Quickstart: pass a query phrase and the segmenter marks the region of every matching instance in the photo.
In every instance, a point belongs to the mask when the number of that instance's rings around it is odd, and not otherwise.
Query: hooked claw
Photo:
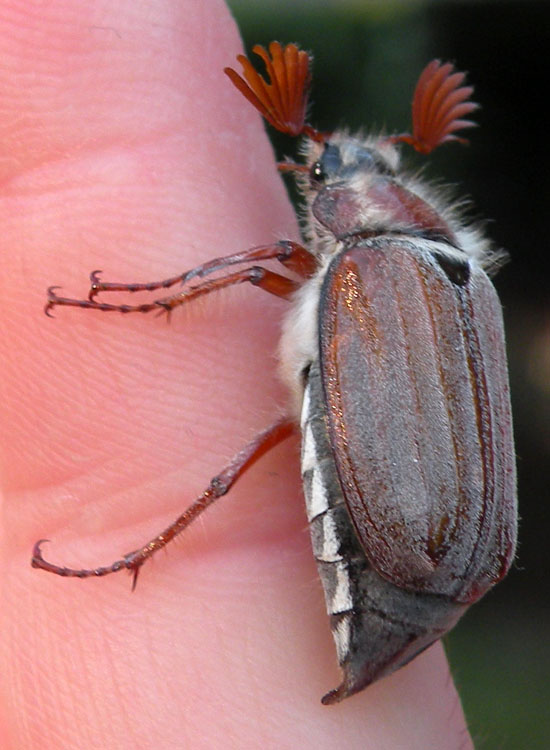
[[[34,544],[31,561],[32,567],[38,568],[42,567],[45,562],[41,552],[41,545],[46,542],[50,542],[50,539],[40,539]]]
[[[58,295],[56,295],[54,290],[62,288],[58,285],[48,287],[47,291],[48,301],[45,306],[44,309],[45,314],[51,318],[55,317],[51,314],[50,310],[54,308],[58,303],[59,299]]]
[[[99,269],[90,272],[90,290],[88,294],[88,299],[93,302],[95,297],[101,290],[101,283],[99,275],[104,272]]]

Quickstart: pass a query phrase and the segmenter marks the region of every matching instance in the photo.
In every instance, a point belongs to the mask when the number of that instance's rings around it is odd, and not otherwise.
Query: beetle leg
[[[220,289],[245,282],[249,282],[276,296],[288,299],[295,290],[300,286],[298,282],[259,266],[255,266],[222,276],[185,289],[173,295],[155,300],[153,302],[134,305],[106,303],[88,299],[76,299],[58,296],[56,292],[57,287],[49,287],[48,292],[48,301],[45,307],[46,314],[50,316],[50,310],[56,306],[71,306],[104,311],[117,311],[123,313],[130,313],[137,312],[146,313],[154,310],[169,312],[175,307],[191,301],[196,298]]]
[[[276,296],[287,299],[298,289],[301,283],[259,266],[252,267],[237,271],[218,278],[206,281],[167,298],[155,301],[152,306],[160,306],[169,313],[174,308],[195,298],[224,288],[245,282],[249,282]]]
[[[284,240],[273,244],[254,247],[241,252],[213,259],[183,273],[159,281],[138,283],[103,282],[100,278],[101,270],[93,271],[90,275],[90,284],[89,299],[93,300],[98,293],[109,291],[123,291],[127,292],[150,291],[172,287],[178,283],[185,284],[195,277],[201,278],[216,271],[222,270],[231,265],[243,263],[269,260],[274,259],[284,264],[301,276],[308,277],[316,270],[316,258],[305,248],[296,242]]]
[[[101,577],[125,569],[129,570],[133,577],[132,589],[134,589],[141,566],[159,550],[166,546],[171,540],[191,524],[214,501],[228,493],[237,480],[260,458],[266,453],[292,434],[297,427],[290,417],[284,416],[260,433],[246,446],[242,449],[220,473],[211,480],[208,487],[176,520],[160,533],[140,548],[125,555],[120,559],[107,566],[90,569],[76,569],[60,566],[49,562],[42,557],[41,545],[45,540],[36,541],[31,562],[32,566],[65,577]]]

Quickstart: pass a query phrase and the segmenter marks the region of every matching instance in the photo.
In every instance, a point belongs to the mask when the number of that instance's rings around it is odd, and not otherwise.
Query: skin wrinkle
[[[138,164],[137,157],[139,150],[152,146],[157,150],[164,140],[177,139],[182,138],[179,124],[161,127],[156,130],[145,130],[141,133],[128,137],[123,134],[119,134],[115,137],[96,138],[92,143],[84,143],[80,149],[73,149],[70,156],[71,168],[71,174],[66,177],[67,189],[77,191],[81,189],[79,185],[75,185],[73,176],[80,161],[84,165],[93,164],[98,155],[103,155],[110,160],[117,151],[132,157],[133,163]],[[2,189],[10,196],[10,186],[17,186],[19,182],[25,188],[25,181],[46,169],[60,166],[64,168],[67,161],[67,154],[63,152],[48,152],[47,157],[25,165],[22,169],[2,180]],[[46,196],[59,191],[59,185],[55,184],[48,188],[41,183],[34,189],[32,179],[27,189],[12,190],[11,194],[17,196],[26,196],[36,194]]]

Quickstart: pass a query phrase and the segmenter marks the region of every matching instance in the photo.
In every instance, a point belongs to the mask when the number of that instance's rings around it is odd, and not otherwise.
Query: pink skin
[[[60,564],[91,566],[107,563],[138,546],[168,523],[251,436],[269,422],[286,398],[273,368],[277,333],[287,303],[248,287],[225,291],[165,319],[58,308],[52,321],[42,313],[47,285],[62,284],[64,293],[86,296],[88,272],[100,266],[107,281],[159,279],[212,257],[282,237],[298,238],[297,225],[275,168],[262,123],[221,72],[241,49],[237,30],[221,0],[96,3],[59,1],[47,4],[4,2],[0,31],[3,85],[0,110],[3,179],[1,183],[2,315],[0,395],[3,509],[0,548],[0,746],[3,750],[75,748],[397,748],[471,748],[459,701],[439,644],[404,669],[336,707],[321,707],[320,696],[338,683],[339,676],[321,590],[310,550],[299,480],[297,440],[289,440],[265,459],[175,544],[143,568],[135,594],[124,572],[99,580],[64,580],[29,567],[33,541],[47,535],[44,556]]]

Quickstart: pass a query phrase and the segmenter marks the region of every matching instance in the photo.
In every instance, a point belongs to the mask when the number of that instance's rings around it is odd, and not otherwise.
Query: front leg
[[[175,307],[212,291],[247,281],[279,297],[287,298],[299,287],[300,283],[258,266],[254,266],[235,273],[229,273],[187,288],[175,294],[137,305],[105,303],[95,300],[98,293],[112,291],[153,291],[163,288],[169,288],[179,282],[184,286],[193,279],[199,279],[237,264],[254,261],[275,259],[303,278],[307,278],[315,272],[317,265],[316,257],[302,246],[292,241],[283,241],[270,245],[259,246],[239,253],[214,259],[181,274],[154,282],[132,283],[102,282],[99,277],[100,271],[93,271],[90,276],[91,284],[88,299],[81,299],[62,296],[57,293],[58,286],[48,287],[48,301],[45,307],[45,313],[50,317],[53,308],[59,306],[72,306],[111,312],[116,311],[123,313],[139,312],[146,313],[154,310],[169,311]]]
[[[213,279],[191,287],[171,296],[160,298],[152,302],[135,305],[106,303],[88,299],[81,300],[58,296],[55,290],[59,287],[49,287],[48,292],[48,300],[45,310],[46,314],[51,317],[50,310],[56,306],[72,306],[109,312],[134,313],[134,312],[147,313],[154,310],[169,313],[176,307],[194,300],[199,297],[224,288],[245,282],[249,282],[274,295],[288,300],[300,285],[298,282],[259,266],[255,266]]]

